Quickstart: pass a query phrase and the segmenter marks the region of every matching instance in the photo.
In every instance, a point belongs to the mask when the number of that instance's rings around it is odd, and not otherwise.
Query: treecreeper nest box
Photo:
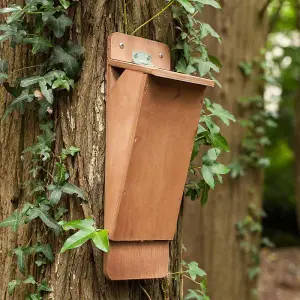
[[[108,39],[107,101],[107,132],[105,202],[105,228],[109,230],[110,250],[104,261],[104,271],[107,277],[112,280],[147,279],[164,277],[168,274],[169,256],[169,241],[173,240],[176,230],[178,216],[198,122],[201,113],[204,91],[207,86],[214,87],[214,81],[170,71],[170,51],[166,44],[115,32]]]

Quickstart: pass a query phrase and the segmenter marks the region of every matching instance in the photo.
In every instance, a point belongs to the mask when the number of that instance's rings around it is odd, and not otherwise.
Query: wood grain
[[[168,275],[169,253],[169,242],[165,241],[152,241],[150,242],[111,242],[109,255],[105,255],[104,262],[104,272],[107,277],[112,280],[146,279],[157,278],[162,278]]]

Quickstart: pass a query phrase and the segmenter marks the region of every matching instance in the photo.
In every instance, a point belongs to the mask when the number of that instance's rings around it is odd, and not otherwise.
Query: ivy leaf
[[[69,76],[72,78],[76,78],[78,74],[79,70],[79,64],[76,58],[70,54],[65,51],[64,49],[59,46],[55,46],[53,50],[53,52],[49,60],[49,66],[52,67],[59,64],[62,64],[64,70],[67,74]]]
[[[203,164],[207,165],[211,165],[216,161],[218,157],[221,152],[221,150],[217,148],[211,148],[205,153],[204,154],[202,158],[203,162]]]
[[[51,192],[49,199],[51,205],[53,205],[53,206],[58,204],[60,200],[62,195],[62,191],[60,186],[52,185],[51,185],[47,187]]]
[[[107,253],[109,248],[108,230],[99,230],[93,233],[92,239],[97,248]]]
[[[28,278],[23,281],[23,283],[27,284],[31,284],[35,285],[36,283],[35,278],[33,276],[29,276]]]
[[[78,153],[80,152],[80,148],[79,148],[72,146],[67,149],[62,149],[62,152],[61,157],[63,161],[68,155],[74,156],[73,157]]]
[[[71,4],[70,5],[70,1],[64,0],[59,0],[59,1],[63,7],[65,9],[69,8]]]
[[[71,41],[68,41],[66,49],[69,54],[73,56],[78,60],[80,60],[84,52],[84,48],[80,45],[79,44],[75,44]]]
[[[220,42],[221,42],[221,38],[217,32],[208,24],[206,23],[202,23],[201,25],[201,29],[200,38],[202,39],[206,37],[206,36],[210,34],[210,35],[214,37]]]
[[[221,175],[229,173],[231,169],[224,165],[222,164],[216,163],[211,166],[210,167],[211,171],[215,174],[223,174]]]
[[[218,134],[210,135],[209,136],[210,140],[211,138],[212,145],[216,148],[218,148],[223,151],[227,152],[231,151],[230,150],[229,146],[225,138],[219,133]]]
[[[45,279],[43,280],[42,280],[41,284],[38,284],[38,287],[37,292],[39,293],[43,291],[46,292],[52,292],[52,290],[48,285]]]
[[[41,76],[34,76],[24,79],[20,82],[20,86],[23,87],[28,87],[34,85],[38,83],[42,80],[43,80],[43,77]]]
[[[34,247],[35,252],[38,253],[43,253],[46,258],[51,262],[55,261],[54,260],[53,252],[50,244],[41,244],[43,245],[38,245]]]
[[[33,293],[35,294],[32,293],[30,294],[26,297],[26,300],[42,300],[42,298],[39,294]]]
[[[14,292],[15,288],[21,284],[22,283],[21,280],[13,280],[9,282],[8,285],[8,291],[9,295],[12,295]]]
[[[20,222],[20,214],[18,210],[15,210],[10,216],[1,222],[0,223],[0,227],[11,227],[14,232],[16,232],[18,229]]]
[[[215,185],[215,183],[212,171],[211,170],[208,166],[204,165],[203,165],[201,169],[201,172],[204,179],[207,184],[213,189],[214,189]]]
[[[76,229],[84,230],[88,228],[93,227],[94,223],[94,220],[91,218],[87,218],[89,219],[79,220],[74,220],[67,222],[60,222],[60,223],[65,231],[69,230]]]
[[[80,198],[86,201],[87,201],[87,196],[84,191],[83,192],[80,188],[73,184],[69,183],[65,183],[62,187],[62,192],[63,192],[70,195],[75,194]]]
[[[51,104],[52,104],[54,100],[53,93],[52,89],[50,87],[48,90],[48,87],[46,83],[46,80],[43,78],[40,82],[39,80],[39,84],[41,91],[41,92],[44,96],[47,101]]]
[[[53,46],[51,42],[43,37],[39,36],[33,36],[35,37],[25,38],[24,37],[23,42],[27,44],[33,44],[32,53],[35,54],[39,52],[47,52],[49,48],[52,48]]]
[[[188,13],[193,14],[195,13],[195,9],[191,3],[187,0],[177,0],[184,8]]]
[[[6,21],[9,25],[10,24],[18,20],[23,16],[24,12],[22,9],[17,11],[16,11],[11,14],[7,19]]]
[[[229,125],[229,120],[236,122],[236,120],[234,116],[226,110],[223,109],[221,105],[214,103],[213,102],[212,106],[211,106],[207,108],[213,115],[219,117],[228,127]]]
[[[14,248],[13,252],[17,257],[17,264],[19,269],[22,274],[26,273],[25,272],[25,254],[22,247],[20,247],[15,249]]]
[[[66,14],[62,14],[57,18],[54,16],[49,17],[46,23],[47,24],[50,26],[48,27],[52,29],[56,38],[60,38],[64,35],[66,28],[72,25],[72,20],[65,15]]]
[[[217,1],[213,0],[195,0],[193,1],[198,2],[204,5],[209,5],[217,9],[221,9],[221,7],[219,3]]]
[[[26,221],[29,222],[37,218],[40,218],[45,224],[47,226],[53,230],[58,236],[61,231],[61,226],[49,215],[48,210],[51,208],[48,206],[44,205],[40,205],[40,207],[35,207],[31,209],[27,212],[27,216],[28,216]]]
[[[63,215],[68,212],[68,209],[67,209],[63,207],[59,207],[55,215],[55,219],[56,221],[60,220]]]
[[[206,183],[205,182],[203,189],[202,188],[201,204],[203,206],[207,203],[208,197],[208,193],[210,189],[209,185]]]
[[[92,238],[95,232],[95,228],[91,227],[89,228],[84,229],[86,230],[80,230],[74,234],[69,237],[65,242],[60,252],[61,253],[63,253],[68,250],[80,247],[82,245],[87,241]]]
[[[187,296],[185,296],[184,300],[192,300],[190,299],[197,300],[207,300],[201,295],[201,291],[195,290],[193,290],[189,289],[188,292]]]
[[[11,6],[0,9],[0,14],[10,13],[20,11],[23,9],[19,6],[15,5],[9,5]]]
[[[188,267],[188,268],[186,272],[190,274],[191,279],[195,281],[197,276],[202,277],[206,276],[206,274],[203,270],[199,268],[198,263],[193,261],[194,262],[189,263],[187,267]]]
[[[8,73],[7,75],[8,69],[8,62],[5,60],[0,59],[0,84],[2,84],[7,78],[8,80]]]

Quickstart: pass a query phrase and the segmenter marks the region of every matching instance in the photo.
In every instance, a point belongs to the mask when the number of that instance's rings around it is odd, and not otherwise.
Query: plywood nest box
[[[174,237],[195,136],[202,107],[204,90],[208,86],[214,87],[213,81],[193,76],[171,72],[170,51],[166,44],[114,32],[109,38],[108,43],[107,98],[107,136],[106,159],[105,210],[105,228],[109,230],[110,250],[104,260],[104,270],[107,277],[112,280],[145,279],[165,277],[168,273],[169,257],[169,243]]]

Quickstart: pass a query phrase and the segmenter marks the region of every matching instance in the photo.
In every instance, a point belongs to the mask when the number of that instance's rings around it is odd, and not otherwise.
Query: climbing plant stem
[[[173,0],[169,2],[164,8],[151,18],[137,28],[130,34],[133,35],[142,28],[149,23],[159,16],[164,12],[171,6],[172,6],[175,1],[176,0]]]

